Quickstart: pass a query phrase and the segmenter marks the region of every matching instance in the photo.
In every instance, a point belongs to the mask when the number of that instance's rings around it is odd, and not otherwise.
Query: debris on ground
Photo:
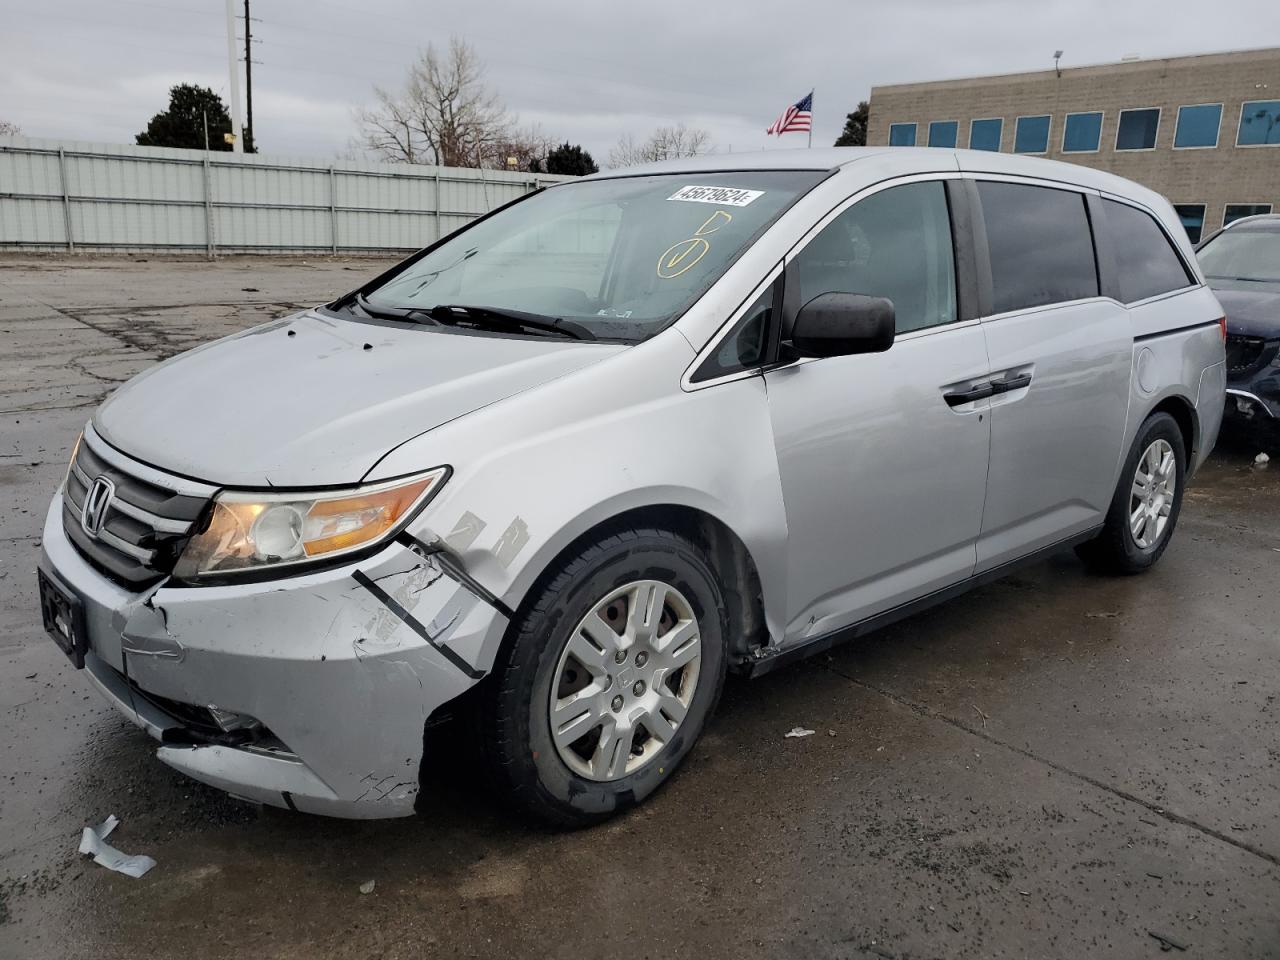
[[[1116,611],[1098,611],[1096,612],[1090,612],[1086,613],[1086,618],[1095,619],[1111,619],[1120,617],[1120,612]]]
[[[987,722],[990,718],[982,709],[975,704],[971,704],[971,706],[979,715],[982,721],[982,726],[985,731]]]
[[[372,880],[369,880],[359,885],[359,892],[363,895],[371,894],[375,888],[376,881]]]
[[[113,871],[135,878],[141,878],[156,865],[156,860],[146,855],[130,856],[106,843],[105,839],[120,823],[118,818],[113,814],[96,827],[83,827],[79,850],[81,854],[91,855],[95,862]]]
[[[1175,949],[1184,952],[1188,949],[1188,945],[1177,940],[1166,934],[1158,933],[1154,931],[1148,930],[1148,934],[1159,942],[1161,951],[1168,952]]]
[[[1265,465],[1269,463],[1269,455],[1263,451],[1257,454],[1254,460],[1254,465]]]
[[[810,736],[814,734],[814,730],[797,726],[793,728],[785,734],[785,738],[800,738]]]

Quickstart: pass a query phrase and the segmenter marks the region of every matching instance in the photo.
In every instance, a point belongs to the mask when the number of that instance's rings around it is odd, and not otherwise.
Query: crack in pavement
[[[849,675],[828,664],[826,668],[836,675],[857,686],[870,691],[909,709],[921,717],[941,722],[993,745],[1006,749],[1126,801],[1140,806],[1167,821],[1186,827],[1230,845],[1276,866],[1280,866],[1280,856],[1187,817],[1170,811],[1121,788],[993,736],[989,733],[901,695]]]

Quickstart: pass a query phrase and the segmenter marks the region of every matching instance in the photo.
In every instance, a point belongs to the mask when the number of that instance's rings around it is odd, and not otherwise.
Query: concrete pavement
[[[452,729],[439,732],[440,757],[418,818],[360,824],[255,809],[183,778],[154,759],[152,742],[104,706],[40,630],[33,574],[44,510],[80,426],[117,382],[182,349],[342,292],[380,267],[375,262],[238,258],[221,261],[62,258],[0,261],[0,957],[734,957],[1147,957],[1161,953],[1160,935],[1195,957],[1280,957],[1280,446],[1273,435],[1230,434],[1188,491],[1175,541],[1152,574],[1121,581],[1090,576],[1068,553],[817,659],[753,682],[730,681],[719,713],[680,776],[642,808],[598,829],[570,834],[535,831],[507,819],[483,787]],[[111,842],[160,863],[141,881],[112,874],[75,854],[79,830],[112,812],[123,820]],[[783,737],[797,724],[818,731],[804,740]],[[1261,448],[1277,462],[1264,469],[1251,464]]]

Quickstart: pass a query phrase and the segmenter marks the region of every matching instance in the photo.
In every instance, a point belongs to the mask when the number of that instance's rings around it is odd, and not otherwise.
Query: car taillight
[[[1225,343],[1227,336],[1227,328],[1226,317],[1224,316],[1217,319],[1220,327],[1222,337]]]

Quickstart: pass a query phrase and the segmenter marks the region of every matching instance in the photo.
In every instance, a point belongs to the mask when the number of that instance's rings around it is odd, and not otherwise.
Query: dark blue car
[[[1227,326],[1226,356],[1227,366],[1227,413],[1253,419],[1264,419],[1280,424],[1280,213],[1239,219],[1207,238],[1196,250],[1209,284],[1225,311]]]

